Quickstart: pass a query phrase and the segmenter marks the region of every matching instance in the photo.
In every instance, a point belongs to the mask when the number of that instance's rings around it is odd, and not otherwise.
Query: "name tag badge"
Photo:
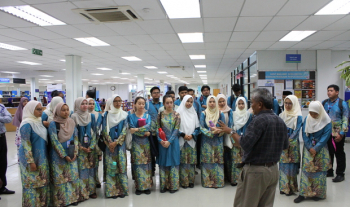
[[[315,146],[316,145],[316,141],[314,140],[312,140],[312,145]]]
[[[67,141],[67,148],[71,147],[70,146],[70,141]]]
[[[84,143],[88,143],[89,138],[90,137],[86,136],[84,138]]]

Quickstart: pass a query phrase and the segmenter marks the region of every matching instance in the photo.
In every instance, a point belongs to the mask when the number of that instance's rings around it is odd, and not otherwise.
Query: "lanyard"
[[[333,102],[332,106],[330,103],[330,98],[328,101],[328,109],[327,113],[329,114],[329,113],[332,108],[339,100],[339,98],[337,98],[337,100]]]

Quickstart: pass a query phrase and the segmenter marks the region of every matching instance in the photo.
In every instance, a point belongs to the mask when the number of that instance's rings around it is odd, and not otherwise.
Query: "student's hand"
[[[109,149],[113,154],[114,152],[114,150],[117,145],[117,142],[114,142],[110,143],[108,147],[109,147]]]
[[[130,133],[133,134],[139,130],[138,128],[130,128]]]
[[[220,120],[218,122],[220,126],[221,127],[217,127],[227,134],[230,134],[232,130],[232,129],[225,124],[225,123]]]
[[[164,141],[165,143],[164,142],[164,147],[167,148],[170,146],[170,142],[168,141]]]
[[[340,133],[338,133],[338,134],[334,139],[335,142],[340,142],[343,138],[342,134],[341,136]]]
[[[67,162],[72,162],[71,158],[68,156],[65,157],[65,158]]]
[[[91,147],[87,148],[89,154],[90,153],[93,151],[89,148]]]
[[[162,140],[160,143],[165,149],[165,141]]]
[[[144,136],[146,137],[150,136],[150,132],[145,132]]]
[[[47,121],[43,121],[43,125],[47,128],[49,127],[49,122]]]
[[[206,109],[208,107],[205,105],[201,105],[203,106],[201,107]]]
[[[309,151],[312,156],[315,157],[316,153],[316,150],[313,148],[312,147]]]
[[[76,159],[77,157],[75,154],[72,160],[73,163]]]
[[[35,172],[33,171],[37,171],[37,168],[35,163],[30,163],[30,171]]]
[[[185,136],[187,141],[189,141],[194,137],[191,135],[187,135]]]

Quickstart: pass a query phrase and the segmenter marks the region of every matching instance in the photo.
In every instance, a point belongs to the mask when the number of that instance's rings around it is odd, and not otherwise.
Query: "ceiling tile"
[[[304,41],[300,42],[289,48],[297,49],[298,50],[307,49],[317,45],[321,43],[321,41]]]
[[[346,42],[344,41],[327,41],[323,42],[311,48],[316,49],[329,49],[336,46],[341,44]]]
[[[168,20],[154,20],[150,21],[140,21],[136,23],[145,31],[149,34],[170,34],[174,32],[174,31],[170,24]]]
[[[172,44],[174,43],[168,44],[164,43],[166,44],[159,44],[163,49],[168,50],[183,50],[184,48],[182,43]]]
[[[206,0],[201,2],[202,4],[202,12],[203,16],[201,17],[235,17],[239,16],[244,0],[233,0],[235,1],[229,0],[220,0],[222,1],[214,0]]]
[[[335,37],[331,38],[331,40],[339,40],[346,41],[350,41],[350,31],[343,33]],[[337,32],[332,32],[335,33]]]
[[[123,36],[131,42],[135,44],[153,44],[156,42],[148,35],[130,35],[126,36]]]
[[[283,41],[284,42],[277,42],[273,44],[273,45],[268,48],[271,49],[285,49],[289,48],[298,43],[299,42],[293,42],[295,41],[291,42],[287,42]]]
[[[40,38],[38,37],[33,36],[19,31],[14,29],[0,29],[0,35],[1,35],[13,38],[19,40],[40,40]]]
[[[247,42],[240,41],[234,42],[230,41],[227,47],[227,48],[234,49],[244,49],[248,47],[249,47],[249,46],[251,43],[251,41],[245,41]]]
[[[294,28],[295,27],[305,20],[308,16],[275,16],[271,21],[266,27],[264,30],[267,31],[278,31],[293,30]]]
[[[230,42],[231,41],[252,41],[258,36],[259,32],[233,32],[231,38]]]
[[[89,24],[85,24],[75,25],[76,28],[85,32],[91,36],[97,37],[102,36],[108,36],[117,35],[117,33],[108,27],[102,24],[95,24],[91,23]]]
[[[308,41],[318,41],[323,40],[323,41],[331,39],[331,38],[336,36],[344,32],[342,31],[319,31],[315,33],[303,40]],[[350,41],[350,38],[348,38],[349,39]],[[337,38],[336,40],[338,40]]]
[[[41,49],[37,47],[41,47],[40,46],[42,47],[51,48],[55,49],[53,48],[61,48],[65,47],[65,45],[59,44],[56,43],[51,41],[45,40],[36,40],[32,41],[27,41],[32,44],[33,44],[33,47],[36,48]]]
[[[253,42],[249,47],[249,49],[266,49],[268,48],[276,42]]]
[[[114,45],[125,45],[132,44],[131,42],[124,37],[122,36],[108,36],[104,37],[99,37],[99,39],[109,44]]]
[[[45,27],[49,30],[58,34],[60,34],[66,37],[73,38],[88,37],[92,37],[89,34],[81,30],[80,30],[73,26],[69,25],[62,25],[60,26],[55,26]]]
[[[143,35],[148,34],[135,22],[120,22],[116,23],[109,23],[105,25],[107,26],[118,33],[118,34],[123,35]]]
[[[322,8],[330,2],[330,0],[306,0],[308,1],[302,0],[291,0],[293,1],[288,1],[286,5],[281,9],[277,15],[288,15],[292,16],[301,15],[312,15]]]
[[[1,0],[0,2],[0,6],[15,6],[24,5],[25,3],[24,1],[16,0]]]
[[[328,26],[329,27],[324,28],[324,30],[340,30],[345,31],[350,30],[350,15],[348,15],[343,18],[335,22]]]
[[[344,16],[342,15],[330,15],[322,16],[316,15],[318,16],[311,16],[308,18],[294,29],[295,30],[320,30],[340,19]]]
[[[234,17],[232,18],[204,18],[204,28],[205,32],[217,32],[232,31],[236,23],[237,19],[238,18]]]
[[[149,0],[141,0],[143,1],[137,0],[115,0],[115,1],[119,6],[126,5],[130,5],[136,12],[138,14],[144,19],[146,20],[165,19],[166,17],[166,15],[159,1]],[[149,10],[144,10],[146,8]]]
[[[240,16],[260,16],[258,17],[265,16],[274,16],[282,7],[287,1],[288,0],[266,0],[262,1],[250,0],[246,0],[244,4],[243,8],[240,14]]]
[[[79,41],[72,39],[55,39],[50,41],[52,41],[52,42],[63,45],[67,47],[80,47],[85,46],[87,45]]]
[[[254,40],[257,41],[274,41],[274,42],[278,41],[282,38],[287,34],[288,34],[288,31],[264,31],[259,34],[259,36]]]
[[[200,49],[204,50],[205,48],[205,44],[203,43],[185,43],[187,44],[183,44],[183,46],[186,50],[191,49]]]
[[[138,46],[142,49],[146,51],[149,50],[165,50],[158,44],[138,44]]]
[[[234,31],[261,31],[269,22],[272,18],[273,17],[239,17],[236,25],[234,29]]]
[[[116,4],[113,0],[106,0],[90,1],[86,1],[80,0],[78,1],[72,1],[72,5],[73,4],[79,8],[98,8],[109,7],[113,7],[117,6],[117,2]],[[47,0],[42,0],[45,1]],[[56,0],[51,0],[54,1]]]
[[[179,37],[177,36],[179,35],[173,34],[152,34],[154,35],[150,35],[156,42],[161,44],[168,43],[179,43],[180,41]]]
[[[227,43],[225,42],[219,42],[217,43],[205,43],[205,49],[225,49],[227,47]]]
[[[203,25],[203,19],[201,18],[192,18],[188,19],[171,19],[169,20],[176,33],[187,33],[200,32],[204,32]]]
[[[14,16],[10,14],[6,13],[2,11],[0,13],[0,25],[2,25],[8,27],[14,28],[19,27],[32,27],[36,26],[36,24],[29,22],[20,18]],[[0,4],[1,6],[1,2]]]
[[[30,28],[17,28],[16,30],[32,35],[39,37],[43,39],[51,40],[52,39],[61,39],[66,37],[61,35],[46,29],[45,27],[32,27]]]

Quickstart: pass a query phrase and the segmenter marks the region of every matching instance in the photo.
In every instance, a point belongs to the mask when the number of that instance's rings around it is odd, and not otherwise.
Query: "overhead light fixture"
[[[105,71],[109,70],[113,70],[109,68],[98,68],[96,69],[103,70],[107,70]]]
[[[143,61],[141,59],[134,56],[127,56],[125,57],[121,57],[124,59],[130,61]]]
[[[144,66],[145,68],[150,69],[159,69],[157,67],[153,66]]]
[[[123,72],[119,74],[125,75],[129,75],[131,73]]]
[[[89,79],[82,79],[82,81],[89,81]]]
[[[95,75],[100,76],[105,74],[95,73],[91,73],[91,75]]]
[[[194,65],[196,69],[197,68],[206,68],[206,65]]]
[[[16,72],[6,71],[0,71],[2,73],[15,74],[20,74],[20,72]]]
[[[300,41],[304,39],[312,34],[316,32],[317,31],[292,31],[289,33],[280,40],[281,41]]]
[[[76,40],[91,46],[110,46],[109,44],[98,39],[94,37],[88,37],[84,38],[73,38]]]
[[[169,18],[169,19],[186,18],[201,18],[200,9],[200,1],[198,0],[160,0]]]
[[[122,79],[129,79],[127,78],[119,78]]]
[[[43,65],[40,63],[38,63],[26,61],[16,61],[19,63],[31,65]]]
[[[324,7],[318,11],[315,15],[336,15],[349,14],[350,12],[350,0],[334,0],[332,1]]]
[[[197,71],[197,73],[206,73],[206,71]]]
[[[27,49],[12,45],[3,43],[0,43],[0,48],[6,49],[9,50],[15,50],[13,51],[18,50],[27,50]]]
[[[92,80],[90,81],[96,82],[100,81],[98,80]]]
[[[162,74],[166,74],[168,73],[164,71],[160,71],[157,73]]]
[[[188,56],[192,59],[205,59],[205,55],[190,55]]]
[[[36,9],[35,8],[28,5],[24,5],[22,6],[12,6],[0,7],[0,11],[1,10],[8,13],[25,20],[31,22],[40,26],[64,25],[66,25],[65,23]]]
[[[207,77],[199,77],[203,80],[204,79],[207,79]]]
[[[203,43],[203,33],[178,33],[178,35],[182,43]]]
[[[207,75],[198,75],[201,77],[207,77]]]
[[[64,71],[67,69],[62,69]]]
[[[65,59],[61,59],[58,61],[66,62],[66,60]]]
[[[54,76],[48,75],[39,75],[42,77],[52,77]]]
[[[121,77],[119,77],[113,76],[115,77],[110,77],[112,78],[116,78],[114,79],[119,78]]]
[[[174,77],[174,75],[165,75],[168,77]]]

